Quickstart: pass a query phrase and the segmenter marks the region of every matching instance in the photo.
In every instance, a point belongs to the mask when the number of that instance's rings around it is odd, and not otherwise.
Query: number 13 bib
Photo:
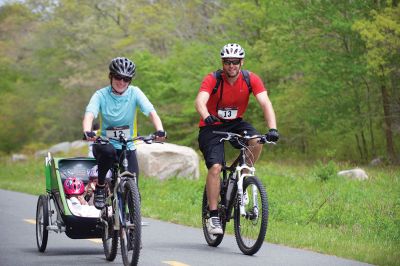
[[[218,117],[222,119],[228,120],[232,120],[237,118],[238,113],[238,109],[236,108],[222,108],[218,109]]]

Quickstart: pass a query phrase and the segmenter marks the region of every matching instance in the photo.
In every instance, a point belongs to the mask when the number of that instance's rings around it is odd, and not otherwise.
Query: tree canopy
[[[72,0],[27,0],[23,2],[9,2],[0,6],[0,107],[0,152],[7,153],[17,151],[33,145],[47,144],[81,138],[81,121],[86,104],[94,91],[108,84],[108,62],[116,56],[127,56],[137,64],[137,76],[133,83],[141,88],[155,106],[169,134],[169,141],[197,148],[198,116],[194,108],[194,102],[202,77],[220,67],[219,51],[224,44],[231,42],[240,43],[246,51],[245,68],[260,75],[267,87],[277,115],[278,128],[282,137],[279,145],[272,151],[277,155],[310,158],[322,158],[366,162],[377,157],[383,157],[394,163],[399,162],[400,136],[400,8],[397,1],[321,1],[301,0],[285,1],[265,0],[243,1],[236,0],[192,1],[174,0],[104,0],[94,1]],[[259,131],[267,132],[258,104],[252,99],[245,118],[254,124]],[[145,117],[139,116],[139,132],[152,131],[151,125]]]

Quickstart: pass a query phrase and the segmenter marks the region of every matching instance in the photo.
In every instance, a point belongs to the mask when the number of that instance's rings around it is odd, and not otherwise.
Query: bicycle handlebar
[[[114,138],[110,137],[110,138],[102,136],[99,136],[96,140],[95,142],[98,143],[108,143],[111,141],[109,140],[114,140],[124,144],[138,140],[140,140],[146,143],[146,144],[150,144],[153,143],[156,138],[157,137],[153,134],[148,135],[144,136],[139,136],[129,139],[127,139],[123,133],[118,137],[120,138]]]
[[[221,143],[223,141],[228,141],[232,139],[238,140],[240,144],[241,141],[247,141],[253,139],[259,139],[259,143],[266,144],[276,144],[275,142],[271,141],[267,141],[265,135],[253,135],[251,136],[246,134],[242,135],[236,133],[230,132],[217,131],[213,131],[213,133],[218,135],[222,135],[227,136],[220,139]]]

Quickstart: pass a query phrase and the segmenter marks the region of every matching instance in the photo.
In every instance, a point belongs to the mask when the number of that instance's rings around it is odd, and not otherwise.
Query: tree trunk
[[[365,84],[367,92],[367,100],[366,98],[367,105],[368,123],[369,131],[369,135],[371,142],[371,153],[372,159],[374,159],[377,153],[376,150],[374,137],[373,128],[372,110],[371,105],[371,90],[369,85],[366,79],[364,78],[362,78]]]
[[[381,91],[383,104],[384,116],[384,128],[386,139],[386,149],[388,157],[391,162],[395,162],[396,161],[393,140],[392,124],[392,120],[390,108],[389,94],[387,89],[385,85],[383,83],[381,86]]]
[[[355,136],[357,144],[358,152],[359,150],[361,160],[365,159],[364,158],[363,154],[363,150],[362,150],[359,138],[357,133],[356,132]]]
[[[364,131],[365,130],[361,130],[361,136],[363,148],[364,156],[365,161],[368,161],[368,157],[369,157],[368,153],[368,149],[365,136]]]

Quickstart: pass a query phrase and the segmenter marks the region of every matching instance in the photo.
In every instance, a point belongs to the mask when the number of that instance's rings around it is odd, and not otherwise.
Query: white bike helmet
[[[238,44],[234,43],[230,43],[228,44],[227,44],[222,48],[220,54],[222,59],[223,58],[239,58],[241,59],[245,57],[245,52],[243,48]]]

